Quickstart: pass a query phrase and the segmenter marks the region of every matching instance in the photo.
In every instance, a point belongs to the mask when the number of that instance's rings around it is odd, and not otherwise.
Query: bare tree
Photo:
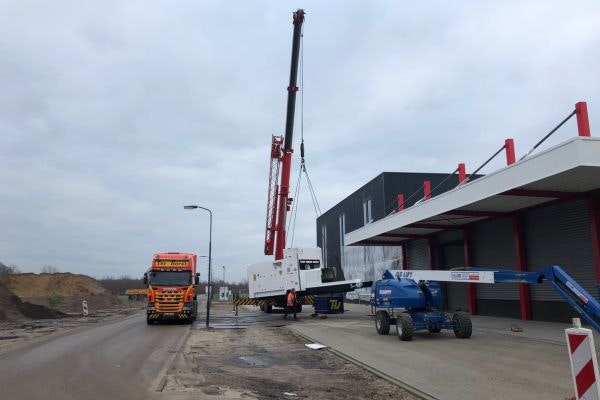
[[[53,274],[58,273],[60,272],[58,268],[54,266],[50,265],[46,265],[42,267],[41,272],[42,273],[46,273]]]
[[[12,264],[6,265],[0,262],[0,275],[7,275],[18,274],[21,272],[20,271],[16,265]]]

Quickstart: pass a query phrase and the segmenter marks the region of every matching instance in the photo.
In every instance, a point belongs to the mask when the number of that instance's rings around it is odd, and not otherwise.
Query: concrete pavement
[[[290,323],[288,327],[298,333],[326,345],[356,361],[417,389],[434,398],[448,400],[483,399],[510,399],[514,400],[547,399],[566,400],[574,394],[564,333],[568,325],[563,324],[473,316],[473,336],[469,339],[457,339],[451,331],[433,334],[427,332],[415,334],[413,341],[403,342],[398,340],[394,326],[390,330],[390,335],[378,335],[371,318],[369,306],[345,303],[346,313],[342,315],[331,315],[326,319],[314,319],[303,313],[299,323]],[[519,333],[510,331],[511,324],[517,324],[524,330]]]

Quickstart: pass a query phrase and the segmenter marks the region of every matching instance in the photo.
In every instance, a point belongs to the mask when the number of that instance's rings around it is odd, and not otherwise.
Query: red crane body
[[[285,136],[272,136],[269,185],[268,194],[265,240],[265,247],[264,251],[266,255],[275,255],[276,260],[283,258],[283,249],[285,248],[286,234],[285,228],[287,212],[290,208],[291,199],[289,199],[289,186],[291,169],[293,132],[297,84],[297,78],[302,30],[302,25],[304,21],[304,10],[298,9],[293,15],[293,23],[294,27],[290,75],[290,81],[287,89],[288,93]],[[279,179],[281,169],[281,182]]]

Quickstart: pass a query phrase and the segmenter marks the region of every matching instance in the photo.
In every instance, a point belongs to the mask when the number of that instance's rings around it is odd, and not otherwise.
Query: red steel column
[[[578,132],[579,136],[584,136],[588,137],[591,136],[586,102],[578,102],[575,106],[576,116],[578,128]]]
[[[431,198],[431,186],[430,181],[426,180],[423,184],[424,192],[424,198],[427,200]]]
[[[600,196],[596,195],[587,198],[590,221],[592,245],[593,264],[595,269],[596,277],[596,284],[600,286]]]
[[[458,175],[459,180],[459,184],[464,182],[465,180],[466,182],[466,168],[464,163],[459,163],[458,166],[458,171],[459,177]]]
[[[467,285],[467,295],[469,314],[473,315],[477,315],[476,291],[475,284],[469,283]],[[468,267],[472,266],[471,243],[468,228],[463,228],[463,238],[464,250],[465,266]]]
[[[515,254],[515,258],[518,272],[519,271],[527,272],[526,251],[522,228],[522,217],[516,214],[513,218],[513,231]],[[519,286],[520,301],[521,317],[524,320],[531,320],[531,300],[530,296],[529,285],[524,283],[520,283]]]
[[[506,153],[507,165],[511,165],[515,163],[516,161],[514,145],[514,140],[511,138],[505,140],[505,147]]]
[[[397,203],[398,209],[397,207],[398,212],[403,211],[404,209],[404,195],[402,194],[398,194],[397,197]]]

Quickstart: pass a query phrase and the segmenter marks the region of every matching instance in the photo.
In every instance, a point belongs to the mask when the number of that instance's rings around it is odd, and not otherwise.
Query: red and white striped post
[[[599,376],[598,367],[593,338],[592,330],[581,328],[581,324],[578,318],[573,318],[575,328],[566,329],[565,331],[569,353],[571,369],[575,390],[577,400],[600,400],[600,388],[598,384]]]

